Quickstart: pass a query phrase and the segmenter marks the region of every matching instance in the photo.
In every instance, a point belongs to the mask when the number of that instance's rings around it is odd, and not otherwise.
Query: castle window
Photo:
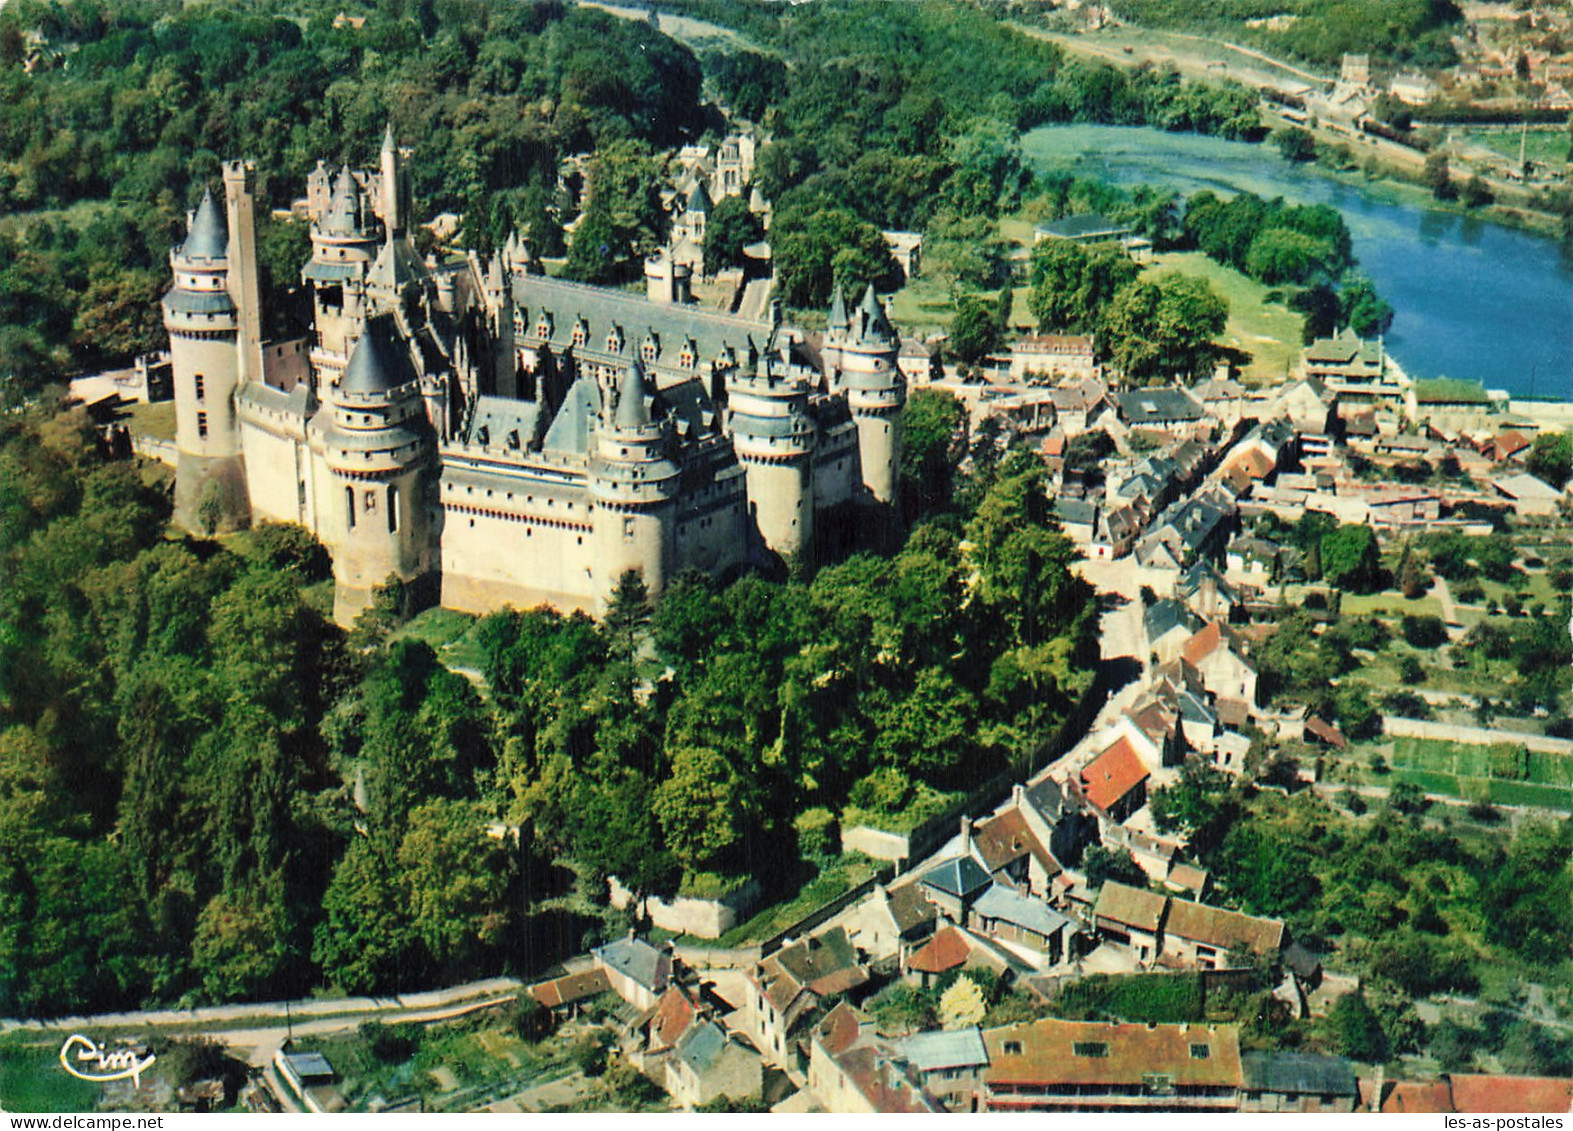
[[[620,353],[623,347],[623,337],[620,328],[614,325],[607,338],[606,347],[609,352]]]
[[[206,412],[199,412],[197,415],[197,422],[199,438],[205,439],[208,435],[208,420]]]
[[[348,529],[354,530],[356,526],[356,518],[354,488],[346,486],[347,522]]]
[[[650,336],[644,341],[641,347],[641,356],[644,361],[648,363],[652,363],[657,359],[659,351],[659,347],[654,337]]]
[[[375,491],[371,489],[367,489],[364,494],[364,508],[367,513],[371,513],[375,511],[376,505],[376,495]]]
[[[574,346],[583,346],[587,340],[588,332],[588,327],[582,318],[576,322],[571,334],[571,341]]]
[[[388,532],[397,533],[399,529],[399,494],[397,486],[390,486],[388,490]]]
[[[205,378],[203,374],[199,373],[194,375],[195,393],[198,402],[203,402],[205,399]]]
[[[623,526],[623,537],[625,541],[632,541],[634,536],[634,518],[625,516]]]

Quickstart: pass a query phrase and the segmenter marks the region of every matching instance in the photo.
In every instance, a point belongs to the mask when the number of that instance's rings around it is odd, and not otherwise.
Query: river
[[[1223,193],[1246,191],[1299,203],[1332,205],[1345,216],[1360,265],[1397,312],[1386,346],[1413,377],[1462,377],[1516,394],[1573,399],[1573,261],[1555,239],[1397,201],[1284,161],[1271,147],[1150,129],[1078,125],[1037,129],[1023,136],[1025,152],[1039,169],[1061,169],[1119,184],[1153,183],[1188,193],[1207,188]]]

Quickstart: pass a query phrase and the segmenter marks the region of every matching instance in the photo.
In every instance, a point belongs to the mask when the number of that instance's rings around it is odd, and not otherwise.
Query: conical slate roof
[[[640,429],[651,422],[645,397],[643,369],[636,362],[626,370],[620,380],[613,424],[620,429]]]
[[[699,180],[691,191],[687,201],[687,209],[698,214],[706,214],[712,210],[713,204],[703,182]]]
[[[321,226],[323,233],[340,236],[354,235],[359,232],[361,199],[359,187],[349,168],[344,166],[336,179],[329,207]]]
[[[894,332],[886,316],[884,308],[878,299],[873,285],[869,283],[861,304],[861,311],[865,318],[862,329],[865,337],[889,339],[894,337]]]
[[[218,206],[210,191],[206,191],[191,221],[187,238],[182,246],[181,253],[185,258],[215,260],[227,258],[228,231],[223,210]]]
[[[834,332],[838,332],[845,329],[848,321],[844,292],[838,283],[834,288],[828,322],[828,328]]]
[[[341,393],[374,394],[386,393],[418,379],[406,346],[396,338],[390,316],[380,315],[363,322],[359,339],[351,353],[339,387]]]

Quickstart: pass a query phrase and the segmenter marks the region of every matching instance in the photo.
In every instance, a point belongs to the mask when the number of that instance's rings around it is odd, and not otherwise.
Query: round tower
[[[318,342],[322,350],[343,359],[366,314],[364,279],[379,250],[378,235],[369,217],[369,207],[353,174],[346,165],[336,176],[327,208],[311,226],[312,257],[303,270],[303,279],[311,285]]]
[[[848,317],[846,331],[837,345],[840,375],[838,386],[843,389],[858,432],[860,460],[864,484],[877,502],[892,503],[896,498],[901,446],[902,411],[906,397],[906,382],[898,364],[900,342],[871,284],[858,308]]]
[[[317,477],[319,533],[332,553],[335,578],[335,620],[347,627],[370,602],[372,589],[394,574],[407,583],[418,583],[431,571],[432,559],[425,493],[435,442],[425,411],[419,377],[406,344],[398,337],[390,315],[362,321],[340,381],[322,392],[326,408],[311,423],[313,451],[322,466]]]
[[[778,364],[766,353],[752,374],[734,370],[727,378],[727,424],[737,456],[745,471],[750,514],[764,545],[784,557],[799,555],[811,545],[815,502],[812,462],[818,434],[808,407],[809,384],[803,377],[776,371]]]
[[[590,445],[590,489],[594,510],[592,541],[595,550],[592,566],[600,609],[604,609],[621,575],[630,570],[640,573],[651,595],[661,592],[674,555],[674,521],[681,473],[668,454],[669,437],[666,423],[653,419],[642,368],[636,361],[612,379],[601,382],[601,410],[596,417]]]
[[[163,321],[169,335],[176,416],[177,473],[176,520],[191,528],[202,528],[218,517],[242,520],[249,512],[234,395],[240,381],[239,312],[229,290],[229,233],[223,210],[207,191],[190,219],[186,241],[169,254],[175,282],[162,301]],[[221,509],[217,516],[208,509],[215,498]]]

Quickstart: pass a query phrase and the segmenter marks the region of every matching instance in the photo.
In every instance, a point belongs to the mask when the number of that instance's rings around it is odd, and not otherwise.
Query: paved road
[[[337,1018],[351,1026],[370,1016],[439,1010],[455,1007],[474,1007],[475,1000],[513,997],[525,984],[517,979],[500,977],[442,989],[380,998],[361,997],[243,1004],[182,1010],[144,1011],[50,1018],[0,1019],[0,1033],[18,1029],[76,1031],[84,1029],[224,1026],[238,1021],[283,1022],[287,1017],[296,1019],[295,1029],[301,1030],[301,1023],[314,1019]]]

